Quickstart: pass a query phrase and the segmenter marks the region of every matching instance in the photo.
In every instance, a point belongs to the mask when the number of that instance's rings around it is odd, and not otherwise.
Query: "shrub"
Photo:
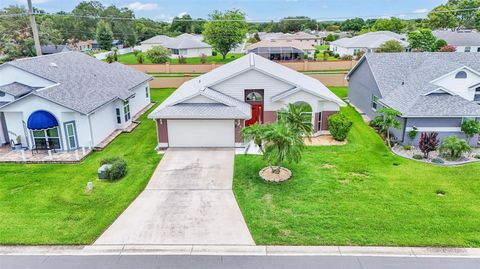
[[[453,160],[459,159],[465,153],[471,152],[471,148],[468,144],[465,139],[459,139],[457,136],[453,135],[445,138],[442,142],[440,146],[440,152],[446,159]]]
[[[186,57],[180,55],[178,58],[179,65],[180,64],[186,64],[187,60],[186,61]]]
[[[157,64],[161,63],[165,63],[169,61],[170,54],[170,50],[166,48],[159,46],[153,46],[151,49],[146,52],[148,60],[149,58],[151,62]]]
[[[203,54],[201,54],[200,57],[200,61],[202,64],[206,64],[208,60],[208,59],[207,55]]]
[[[474,158],[479,159],[480,159],[480,154],[476,154],[474,157]]]
[[[112,63],[114,62],[114,58],[112,54],[109,53],[106,57],[105,59],[107,63]]]
[[[340,58],[342,59],[340,60],[349,61],[353,60],[353,56],[351,55],[344,55]]]
[[[357,61],[358,60],[363,57],[363,56],[365,53],[365,51],[358,51],[355,56],[356,56]]]
[[[447,45],[439,49],[439,52],[456,52],[456,47],[449,45]]]
[[[111,165],[110,169],[107,172],[107,178],[110,180],[116,180],[120,179],[126,175],[127,173],[127,164],[125,160],[123,158],[119,157],[108,157],[110,158],[105,158],[101,160],[100,165],[109,164]]]
[[[438,133],[431,132],[433,133],[421,133],[421,136],[419,142],[419,147],[423,154],[424,154],[424,158],[428,158],[430,152],[434,151],[437,149],[438,145],[438,138],[437,140]]]
[[[334,59],[335,58],[339,59],[340,57],[341,56],[337,53],[335,53],[334,55]]]
[[[411,150],[412,146],[408,144],[403,144],[402,146],[404,150]]]
[[[434,158],[430,161],[433,163],[439,164],[443,164],[446,162],[442,159],[437,157],[438,158]]]
[[[217,54],[217,51],[213,50],[212,52],[212,56],[217,56],[218,52]]]
[[[412,156],[412,158],[418,160],[422,160],[423,158],[423,156],[419,154],[416,154]]]
[[[353,124],[350,120],[341,113],[337,113],[328,117],[328,122],[329,130],[334,139],[338,141],[343,141],[346,139],[349,132]]]
[[[476,135],[480,133],[480,122],[479,122],[474,119],[466,119],[462,122],[461,127],[462,132],[464,132],[467,141],[470,142],[472,138]]]
[[[135,50],[134,48],[133,52],[134,56],[137,56],[138,55],[140,51],[139,50]]]
[[[411,130],[408,132],[408,136],[412,142],[414,141],[418,133],[418,128],[414,126],[413,126]]]
[[[143,53],[138,53],[136,56],[136,58],[139,64],[143,64],[145,61],[145,57]]]

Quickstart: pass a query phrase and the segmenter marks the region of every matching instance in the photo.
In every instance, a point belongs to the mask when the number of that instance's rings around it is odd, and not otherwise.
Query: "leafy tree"
[[[454,12],[446,12],[454,9],[454,7],[446,5],[440,5],[433,9],[428,15],[428,25],[433,29],[453,29],[457,27],[458,23],[455,15]]]
[[[397,33],[401,33],[405,30],[407,25],[406,22],[398,18],[393,17],[389,19],[380,19],[376,20],[372,27],[371,27],[373,31],[391,31]]]
[[[30,29],[30,24],[27,16],[1,16],[6,15],[22,13],[27,13],[26,9],[23,7],[11,5],[0,10],[0,51],[6,55],[6,60],[10,60],[21,57],[26,57],[35,56],[36,53],[32,36]]]
[[[326,30],[331,32],[335,32],[339,31],[341,27],[338,25],[328,25],[330,26],[326,27]]]
[[[477,14],[477,10],[480,6],[480,0],[451,0],[447,3],[449,3],[454,7],[458,9],[459,11],[455,13],[457,20],[459,29],[460,28],[472,29],[475,27],[475,23]]]
[[[338,36],[333,34],[329,34],[325,39],[325,41],[330,42],[332,42],[338,39]]]
[[[341,113],[337,113],[328,117],[328,122],[329,130],[334,139],[338,141],[343,141],[346,139],[349,132],[350,131],[353,124],[348,118]]]
[[[447,45],[439,49],[439,52],[456,52],[456,47],[455,47],[451,45]]]
[[[374,118],[373,122],[374,125],[379,127],[381,132],[385,134],[386,134],[386,138],[388,146],[391,147],[390,134],[390,130],[391,128],[398,129],[401,127],[401,123],[398,119],[402,114],[398,111],[394,109],[384,107],[379,110],[380,115]]]
[[[348,19],[343,22],[340,29],[343,31],[359,32],[365,26],[365,22],[364,19],[360,18],[355,18],[351,19]]]
[[[225,12],[215,11],[209,15],[210,21],[204,24],[204,37],[209,44],[220,53],[222,54],[224,60],[225,60],[227,53],[242,41],[247,31],[247,25],[245,21],[245,14],[237,9],[233,9]]]
[[[98,45],[99,49],[106,50],[110,50],[112,46],[113,36],[113,34],[111,28],[109,24],[103,20],[100,20],[97,25],[96,34],[96,38]]]
[[[461,129],[464,133],[468,142],[470,142],[473,137],[478,134],[480,134],[480,122],[477,121],[473,119],[466,119],[462,122],[461,127]]]
[[[456,160],[460,158],[464,153],[467,153],[471,151],[471,148],[465,140],[461,139],[454,135],[447,137],[443,139],[439,148],[441,155],[450,160]]]
[[[316,27],[316,21],[308,17],[304,16],[295,16],[293,17],[286,17],[280,20],[278,24],[278,28],[276,32],[296,32],[308,29],[315,29]]]
[[[437,138],[438,134],[438,133],[433,132],[431,133],[421,133],[420,139],[419,142],[419,147],[421,151],[424,155],[424,159],[429,157],[429,153],[436,150],[438,146],[439,142]]]
[[[98,17],[103,15],[104,5],[99,1],[81,1],[72,11],[73,15],[81,17],[81,19],[75,19],[74,24],[74,28],[73,35],[75,39],[80,40],[95,39],[95,30],[97,26],[97,20],[90,17]],[[110,43],[109,48],[112,47]]]
[[[282,167],[285,161],[298,163],[300,161],[302,152],[304,147],[304,142],[301,136],[294,132],[287,126],[284,124],[278,123],[269,125],[265,130],[264,134],[265,146],[265,151],[264,156],[269,163],[273,173],[280,173]]]
[[[193,31],[193,23],[192,18],[189,14],[185,14],[179,17],[174,17],[170,26],[171,31],[175,32],[186,33],[192,33]]]
[[[436,51],[436,42],[437,40],[430,29],[420,29],[416,32],[410,32],[408,35],[408,41],[411,49],[413,49],[419,51],[429,52]]]
[[[379,48],[379,52],[388,53],[397,52],[401,52],[405,51],[405,49],[399,41],[395,40],[389,40],[382,44]]]
[[[159,46],[153,46],[151,49],[146,52],[147,57],[151,62],[156,64],[161,63],[165,63],[169,61],[171,52],[170,51],[169,49]]]

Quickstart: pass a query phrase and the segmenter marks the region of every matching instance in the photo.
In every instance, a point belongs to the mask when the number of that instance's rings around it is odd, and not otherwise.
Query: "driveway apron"
[[[234,149],[179,149],[172,148],[167,150],[146,188],[105,232],[96,240],[95,245],[134,244],[151,245],[155,244],[174,245],[255,245],[233,194],[232,189],[234,158]]]

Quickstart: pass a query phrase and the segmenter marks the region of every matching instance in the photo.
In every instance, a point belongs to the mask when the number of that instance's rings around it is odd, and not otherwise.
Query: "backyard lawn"
[[[456,167],[441,167],[408,160],[393,155],[374,132],[362,122],[361,116],[348,106],[342,111],[355,123],[348,139],[349,143],[345,146],[309,147],[304,153],[303,160],[298,164],[286,165],[293,171],[293,177],[290,181],[280,184],[271,184],[263,182],[258,175],[258,171],[266,165],[260,156],[237,156],[235,164],[234,191],[249,228],[257,244],[280,245],[376,245],[399,246],[443,246],[480,247],[480,163]],[[333,88],[339,96],[346,96],[347,88]],[[445,192],[444,196],[438,195],[437,192]]]
[[[224,61],[222,55],[218,54],[215,56],[209,56],[207,60],[207,63],[226,63],[242,57],[245,54],[237,53],[231,53],[227,54],[226,58]],[[119,55],[118,58],[118,62],[125,64],[138,64],[138,62],[136,56],[132,53],[126,53],[128,54]],[[190,58],[186,58],[186,63],[189,64],[201,64],[200,57],[194,57]],[[178,64],[178,59],[173,59],[173,58],[169,60],[171,64]],[[151,64],[151,61],[146,57],[145,58],[145,64]],[[146,56],[146,52],[144,55]]]
[[[140,118],[141,123],[132,133],[122,134],[111,143],[104,151],[96,152],[89,156],[80,164],[56,164],[44,165],[0,164],[0,244],[88,244],[93,242],[117,217],[144,188],[161,158],[154,150],[156,143],[155,122],[146,118],[148,111]],[[117,182],[101,182],[97,180],[96,172],[101,159],[108,156],[122,156],[126,159],[128,166],[128,175]],[[152,101],[162,102],[174,90],[156,89],[151,92]],[[86,192],[86,185],[88,181],[93,181],[94,189],[91,194]]]

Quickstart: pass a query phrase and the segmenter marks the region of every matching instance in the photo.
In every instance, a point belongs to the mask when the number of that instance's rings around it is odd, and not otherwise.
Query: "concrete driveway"
[[[121,215],[96,241],[94,245],[129,244],[206,245],[255,245],[232,192],[233,167],[234,163],[234,149],[168,149],[157,168],[146,188]]]

